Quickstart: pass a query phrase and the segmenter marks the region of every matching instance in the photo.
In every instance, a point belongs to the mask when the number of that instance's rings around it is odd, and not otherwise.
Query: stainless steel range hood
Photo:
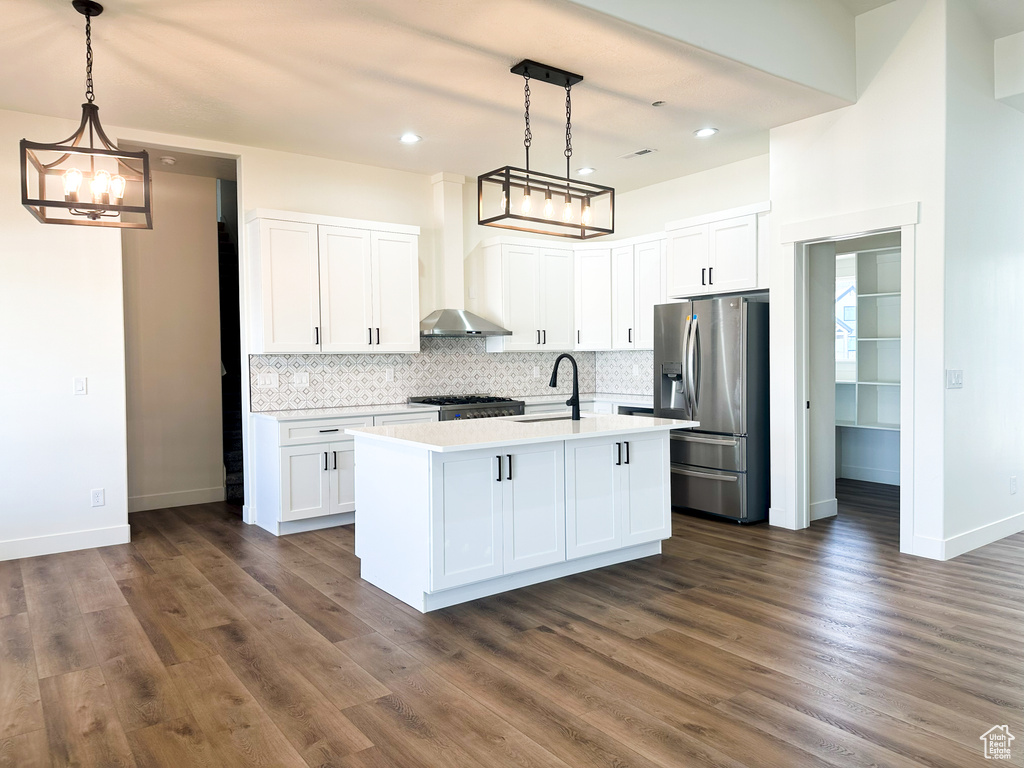
[[[512,335],[512,332],[466,310],[454,309],[442,309],[433,312],[420,322],[421,336],[466,337],[495,336],[503,336]]]

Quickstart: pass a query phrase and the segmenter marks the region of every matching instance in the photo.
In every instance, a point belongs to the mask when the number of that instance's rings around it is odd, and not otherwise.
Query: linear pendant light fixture
[[[478,176],[478,223],[487,226],[566,237],[583,240],[614,232],[614,189],[570,178],[572,149],[571,136],[571,87],[583,80],[582,76],[525,59],[509,70],[525,79],[525,124],[524,143],[526,159],[525,168],[506,166]],[[566,140],[564,153],[566,160],[565,178],[530,170],[529,155],[532,138],[530,122],[530,80],[550,83],[566,89]]]
[[[72,7],[86,17],[86,102],[82,106],[82,120],[76,132],[63,141],[51,144],[21,140],[21,164],[22,203],[41,223],[146,229],[152,229],[151,190],[148,152],[121,151],[105,136],[94,100],[92,73],[91,18],[102,14],[103,6],[92,0],[73,0]]]

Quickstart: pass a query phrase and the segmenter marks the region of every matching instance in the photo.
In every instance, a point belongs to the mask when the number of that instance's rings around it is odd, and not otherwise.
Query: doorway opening
[[[122,146],[150,151],[155,215],[153,230],[122,230],[124,289],[129,508],[132,512],[228,500],[241,505],[241,377],[236,181],[236,158],[207,155],[181,149],[121,142]]]

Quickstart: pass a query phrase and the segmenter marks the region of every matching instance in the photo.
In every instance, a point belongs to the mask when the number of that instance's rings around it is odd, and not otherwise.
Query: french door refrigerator
[[[757,297],[726,296],[654,306],[654,416],[699,421],[699,428],[671,432],[671,491],[673,507],[709,513],[745,523],[767,519],[769,502],[768,302]]]

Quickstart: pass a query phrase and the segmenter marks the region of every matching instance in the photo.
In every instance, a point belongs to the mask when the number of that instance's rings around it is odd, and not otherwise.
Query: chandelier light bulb
[[[532,206],[532,201],[531,194],[528,188],[524,193],[521,204],[521,213],[525,215],[530,213]]]
[[[567,197],[563,211],[563,221],[567,222],[571,222],[574,216],[572,207],[571,198]]]
[[[592,215],[590,203],[589,199],[587,199],[584,204],[581,216],[581,220],[583,224],[589,226],[592,219]]]
[[[550,191],[545,196],[545,202],[543,212],[546,217],[552,217],[554,212],[553,202]]]
[[[67,200],[76,201],[83,177],[81,171],[76,168],[70,168],[64,175],[64,192]]]
[[[507,209],[507,194],[503,190],[500,202],[499,212],[505,212]]]
[[[95,202],[104,202],[103,197],[109,193],[111,178],[109,172],[105,170],[100,170],[95,173],[90,184],[91,191]]]
[[[119,175],[116,175],[111,178],[111,196],[119,201],[123,200],[127,182],[123,176]]]

